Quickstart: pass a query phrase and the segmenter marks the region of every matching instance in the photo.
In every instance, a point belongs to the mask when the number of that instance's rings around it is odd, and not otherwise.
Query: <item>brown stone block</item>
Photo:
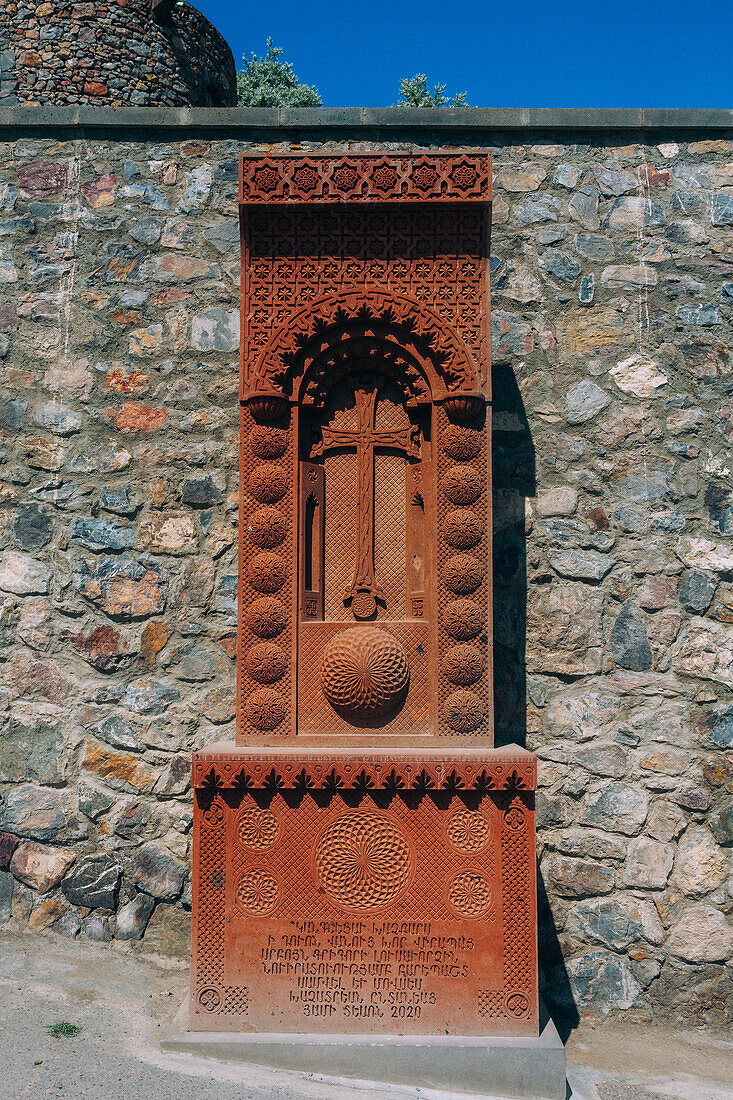
[[[146,793],[151,791],[158,777],[156,773],[148,769],[134,755],[114,750],[90,739],[85,744],[82,766],[88,770],[94,772],[105,780],[115,780],[135,789]]]
[[[57,886],[76,859],[76,853],[71,849],[50,847],[31,841],[23,841],[17,848],[10,862],[10,869],[15,878],[40,893],[45,893]]]

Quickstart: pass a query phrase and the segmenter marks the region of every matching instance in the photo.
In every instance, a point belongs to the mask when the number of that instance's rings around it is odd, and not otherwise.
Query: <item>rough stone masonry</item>
[[[391,147],[491,146],[495,168],[492,246],[497,743],[522,740],[540,757],[541,954],[547,996],[556,1007],[585,1014],[723,1021],[732,1015],[733,621],[733,140],[728,133],[691,133],[683,117],[653,134],[615,132],[597,111],[597,130],[500,130],[466,122],[460,132],[432,131],[406,112],[387,136]],[[206,135],[193,114],[147,141],[131,114],[88,130],[71,114],[33,133],[24,114],[6,111],[0,133],[0,404],[2,497],[0,555],[0,920],[20,928],[102,940],[140,940],[188,954],[191,750],[233,735],[236,560],[238,280],[237,155],[248,149],[289,146],[288,131],[259,135],[240,113]],[[325,112],[292,140],[300,148],[380,148],[377,130]]]

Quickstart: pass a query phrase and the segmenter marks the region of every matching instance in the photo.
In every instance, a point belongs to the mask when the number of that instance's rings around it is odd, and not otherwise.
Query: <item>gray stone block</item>
[[[566,1100],[565,1049],[554,1024],[542,1008],[540,1036],[534,1037],[334,1035],[203,1032],[191,1029],[188,997],[161,1042],[163,1049],[233,1062],[251,1063],[272,1068],[451,1091],[518,1100]]]

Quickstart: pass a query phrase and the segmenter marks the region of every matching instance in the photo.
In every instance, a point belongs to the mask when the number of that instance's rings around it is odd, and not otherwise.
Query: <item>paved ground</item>
[[[158,1042],[183,998],[188,971],[179,963],[132,949],[63,940],[51,933],[43,936],[0,935],[0,1100],[243,1100],[409,1100],[461,1100],[461,1093],[439,1094],[431,1090],[395,1088],[317,1076],[275,1072],[162,1052]],[[567,1048],[572,1100],[733,1100],[733,1042],[729,1036],[709,1031],[649,1028],[636,1025],[607,1025],[599,1029],[581,1028],[572,1035]],[[60,1021],[74,1022],[82,1029],[76,1037],[52,1039],[45,1027]]]

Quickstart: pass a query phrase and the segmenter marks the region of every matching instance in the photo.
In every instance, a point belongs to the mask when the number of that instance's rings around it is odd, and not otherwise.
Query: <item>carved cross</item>
[[[415,429],[412,425],[401,429],[379,430],[375,429],[376,389],[368,390],[361,388],[355,391],[358,427],[354,430],[322,427],[322,439],[313,449],[313,455],[321,455],[336,448],[355,447],[357,463],[356,561],[353,581],[344,596],[344,604],[351,602],[352,613],[356,619],[369,619],[376,610],[376,598],[384,598],[382,589],[376,580],[374,561],[374,447],[398,449],[412,457],[419,457],[419,448],[413,437]]]

